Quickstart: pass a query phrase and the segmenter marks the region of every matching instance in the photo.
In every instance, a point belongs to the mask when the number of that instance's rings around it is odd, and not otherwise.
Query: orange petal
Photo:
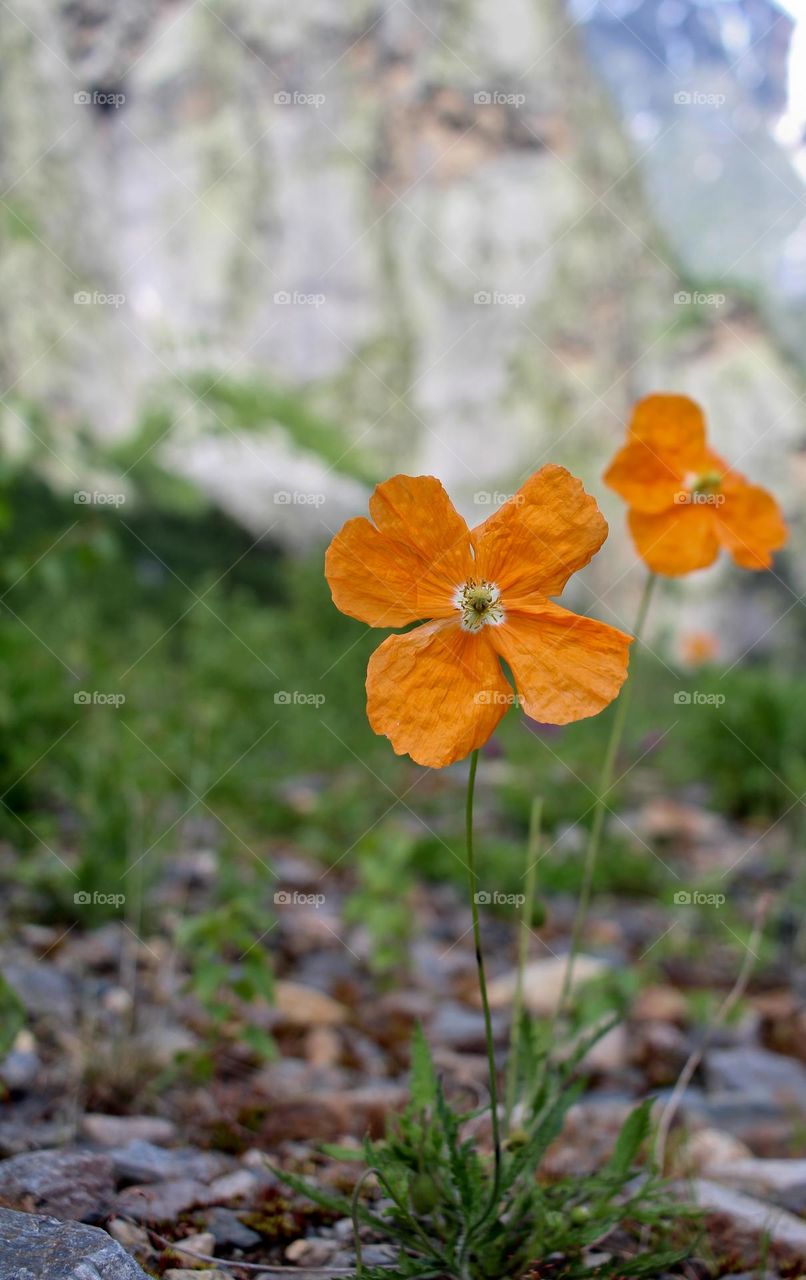
[[[673,505],[676,494],[682,490],[684,483],[684,471],[665,460],[643,441],[630,440],[615,456],[603,477],[605,483],[622,497],[633,508],[650,513],[657,513]]]
[[[367,714],[374,732],[387,736],[397,754],[407,754],[420,765],[439,769],[461,759],[486,742],[515,698],[486,635],[466,632],[454,621],[434,621],[401,635],[391,636],[383,642],[370,659],[367,676]]]
[[[549,464],[533,474],[511,499],[471,533],[476,553],[476,575],[497,584],[505,601],[534,595],[559,595],[571,575],[590,561],[607,538],[608,526],[593,497],[586,493],[581,482],[560,466]]]
[[[701,466],[706,448],[706,432],[704,415],[699,405],[687,396],[663,393],[647,396],[635,405],[629,428],[630,436],[650,446],[661,456],[674,460],[687,469],[696,469]]]
[[[638,552],[652,571],[669,576],[679,576],[710,565],[717,558],[719,547],[716,531],[715,506],[691,503],[672,507],[658,514],[649,514],[631,509],[628,518],[629,527]]]
[[[688,472],[704,470],[706,466],[705,421],[701,410],[695,402],[684,396],[661,394],[647,397],[636,404],[629,427],[627,443],[616,455],[603,477],[605,482],[637,510],[652,513],[661,511],[673,504],[675,493],[681,489],[684,478]]]
[[[523,607],[507,614],[506,621],[499,627],[491,628],[491,642],[512,671],[521,704],[526,714],[544,723],[564,724],[597,714],[616,697],[626,677],[631,637],[608,624],[574,614],[547,601]]]
[[[396,476],[377,487],[370,501],[370,510],[378,527],[363,517],[348,521],[330,544],[325,559],[325,572],[336,606],[343,612],[373,626],[397,627],[427,617],[446,617],[454,615],[453,592],[473,572],[468,526],[455,510],[440,483],[435,478]]]
[[[445,583],[453,590],[466,580],[470,567],[470,532],[464,519],[458,514],[439,480],[431,476],[412,477],[397,475],[377,486],[369,502],[370,514],[381,532],[388,537],[413,549],[426,566],[429,580],[438,585]]]
[[[725,492],[725,503],[716,510],[716,528],[718,538],[741,567],[757,570],[771,568],[772,552],[784,546],[789,532],[777,502],[765,489],[742,482]]]

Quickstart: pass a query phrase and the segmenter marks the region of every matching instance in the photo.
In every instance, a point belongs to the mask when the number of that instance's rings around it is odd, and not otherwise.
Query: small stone
[[[565,956],[554,956],[534,961],[526,965],[523,972],[523,996],[525,1008],[535,1016],[546,1016],[555,1012],[559,1003],[565,975],[567,961]],[[603,959],[581,953],[574,963],[572,990],[587,982],[608,972],[610,967]],[[488,993],[491,1006],[497,1008],[509,1006],[513,1003],[517,981],[517,971],[513,970],[489,983]]]
[[[209,1203],[214,1203],[235,1200],[250,1197],[255,1191],[260,1181],[249,1169],[237,1169],[215,1179],[209,1186]]]
[[[102,999],[102,1005],[105,1011],[120,1017],[130,1012],[133,1006],[132,994],[122,987],[114,986],[104,992]]]
[[[153,1248],[147,1232],[141,1227],[122,1219],[113,1218],[107,1224],[106,1229],[113,1238],[129,1253],[140,1252],[147,1254],[153,1253]]]
[[[712,1161],[706,1168],[709,1176],[722,1184],[734,1187],[752,1194],[764,1196],[778,1195],[800,1187],[806,1182],[806,1159],[773,1158],[765,1159],[753,1157],[746,1149],[744,1154],[731,1156],[726,1152],[726,1158]]]
[[[740,1090],[773,1099],[777,1102],[806,1111],[806,1066],[794,1059],[753,1046],[741,1046],[735,1048],[711,1050],[706,1057],[706,1071],[709,1088],[713,1090]]]
[[[150,1028],[141,1040],[133,1042],[133,1050],[141,1054],[156,1067],[171,1067],[179,1055],[190,1053],[196,1048],[197,1042],[191,1032],[185,1027],[167,1024],[163,1026]]]
[[[207,1152],[194,1148],[167,1149],[139,1139],[134,1139],[124,1146],[110,1152],[117,1178],[123,1181],[142,1183],[173,1179],[189,1179],[208,1182],[230,1169],[232,1165],[232,1158],[221,1153]]]
[[[41,1067],[41,1062],[36,1052],[36,1041],[29,1030],[23,1029],[18,1033],[11,1050],[0,1063],[0,1081],[9,1091],[22,1093],[29,1090],[34,1083]]]
[[[245,1250],[253,1247],[261,1242],[262,1237],[242,1222],[232,1210],[222,1207],[217,1207],[210,1210],[205,1216],[206,1225],[216,1246],[236,1248]],[[215,1252],[214,1248],[207,1252]]]
[[[91,1280],[148,1280],[145,1272],[124,1250],[119,1243],[103,1230],[73,1222],[64,1222],[51,1217],[16,1212],[0,1207],[0,1280]]]
[[[630,1016],[636,1021],[656,1021],[681,1025],[688,1021],[688,1006],[685,996],[677,988],[666,985],[651,985],[642,990],[634,1001]]]
[[[719,815],[700,808],[682,803],[670,797],[656,796],[646,804],[637,818],[636,824],[641,833],[656,839],[678,840],[685,843],[709,841],[719,837],[724,829],[724,821]]]
[[[86,1217],[104,1213],[114,1194],[112,1161],[105,1154],[58,1149],[30,1152],[14,1156],[0,1163],[0,1197],[6,1204],[31,1212],[43,1211],[55,1218],[80,1220]]]
[[[61,1020],[61,1026],[72,1020],[74,1013],[74,986],[70,979],[59,969],[52,964],[41,962],[31,962],[24,964],[10,963],[4,967],[4,978],[31,1015],[54,1017]]]
[[[285,1024],[308,1028],[314,1026],[334,1026],[343,1024],[347,1018],[348,1012],[346,1007],[326,994],[314,988],[295,982],[280,980],[275,983],[275,1006]]]
[[[806,1223],[787,1211],[706,1179],[697,1179],[687,1184],[680,1191],[687,1199],[690,1194],[703,1210],[730,1218],[736,1229],[745,1231],[755,1236],[764,1235],[772,1246],[779,1246],[794,1251],[797,1257],[806,1256]]]
[[[166,1252],[171,1258],[177,1257],[180,1261],[182,1267],[189,1268],[196,1270],[206,1268],[209,1262],[209,1255],[213,1254],[215,1247],[215,1239],[211,1232],[199,1232],[173,1242]],[[194,1254],[205,1255],[194,1258]]]
[[[333,1240],[317,1239],[298,1239],[290,1244],[285,1251],[285,1258],[289,1261],[304,1267],[311,1267],[315,1268],[325,1266],[332,1257],[337,1247],[337,1242]]]
[[[694,1133],[680,1148],[675,1163],[683,1172],[704,1173],[711,1174],[712,1170],[729,1165],[736,1160],[740,1161],[750,1157],[752,1153],[746,1145],[732,1135],[716,1129],[708,1128]]]
[[[231,1275],[216,1268],[211,1269],[207,1268],[201,1269],[171,1268],[163,1272],[163,1280],[231,1280]]]
[[[167,1144],[176,1138],[176,1126],[172,1121],[158,1117],[140,1116],[118,1116],[95,1113],[88,1113],[82,1117],[79,1128],[83,1137],[96,1144],[109,1147],[122,1147],[136,1139],[146,1143]]]
[[[337,1064],[341,1057],[342,1045],[338,1034],[331,1026],[320,1026],[312,1028],[306,1037],[305,1044],[305,1057],[313,1067],[327,1067]]]
[[[363,1247],[362,1254],[365,1264],[373,1266],[387,1266],[395,1260],[395,1252],[393,1247],[383,1244],[368,1244]]]
[[[480,1010],[470,1009],[451,1000],[446,1000],[440,1003],[430,1028],[430,1039],[435,1045],[446,1046],[456,1050],[470,1051],[483,1050],[486,1044],[484,1017]],[[498,1014],[493,1024],[494,1037],[500,1040],[506,1028]]]
[[[618,1024],[605,1033],[593,1046],[585,1056],[583,1060],[584,1066],[589,1070],[603,1074],[616,1073],[626,1065],[628,1054],[628,1039],[626,1029],[622,1024]]]
[[[172,1222],[181,1214],[194,1208],[207,1206],[215,1199],[206,1185],[192,1179],[175,1179],[169,1181],[129,1187],[118,1193],[114,1203],[114,1211],[118,1214],[133,1218],[138,1221]]]

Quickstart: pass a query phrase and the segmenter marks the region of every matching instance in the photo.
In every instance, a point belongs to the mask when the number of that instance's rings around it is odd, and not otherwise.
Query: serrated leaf
[[[270,1166],[276,1176],[293,1190],[306,1197],[319,1206],[344,1217],[352,1217],[353,1210],[351,1201],[343,1197],[323,1191],[315,1185],[310,1183],[304,1178],[275,1166]],[[406,1233],[398,1230],[392,1222],[373,1213],[360,1203],[357,1208],[357,1215],[364,1222],[380,1232],[389,1235],[406,1238]]]

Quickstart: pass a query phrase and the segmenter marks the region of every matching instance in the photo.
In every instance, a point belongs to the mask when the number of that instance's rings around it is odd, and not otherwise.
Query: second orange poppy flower
[[[787,528],[776,501],[766,490],[747,481],[708,446],[703,412],[694,401],[682,395],[654,394],[637,403],[630,423],[627,442],[614,458],[603,478],[629,505],[628,525],[640,555],[651,570],[667,576],[678,576],[710,565],[724,547],[741,567],[758,570],[770,568],[773,554],[787,541]]]

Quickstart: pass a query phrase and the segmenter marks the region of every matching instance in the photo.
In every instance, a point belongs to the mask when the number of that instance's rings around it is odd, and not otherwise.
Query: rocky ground
[[[215,1020],[188,983],[187,960],[174,945],[177,923],[207,892],[215,870],[210,854],[186,855],[169,866],[153,926],[139,934],[117,919],[91,931],[61,922],[9,927],[1,969],[25,1005],[28,1020],[0,1069],[0,1280],[142,1280],[143,1273],[175,1280],[191,1271],[207,1280],[245,1280],[266,1271],[336,1275],[355,1266],[351,1223],[316,1209],[282,1187],[275,1169],[285,1167],[349,1192],[356,1166],[322,1154],[321,1143],[356,1144],[366,1132],[381,1133],[387,1116],[405,1101],[410,1036],[422,1022],[447,1085],[485,1097],[485,1064],[467,908],[454,886],[419,887],[410,903],[420,925],[406,966],[385,982],[369,973],[365,927],[344,919],[350,872],[330,873],[325,903],[304,900],[321,889],[321,867],[287,850],[274,859],[289,901],[267,909],[267,935],[256,945],[270,949],[278,977],[274,1002],[233,998],[226,1017]],[[692,1052],[700,1045],[704,1056],[683,1099],[668,1145],[670,1177],[702,1205],[707,1229],[680,1277],[800,1276],[806,1263],[806,1004],[793,958],[779,944],[763,949],[735,1017],[722,1027],[697,1012],[698,999],[718,1005],[736,979],[736,955],[711,946],[663,949],[663,932],[686,926],[668,903],[626,899],[597,905],[579,972],[585,979],[630,968],[646,979],[635,983],[623,1024],[602,1040],[587,1063],[590,1083],[546,1161],[545,1178],[593,1168],[610,1152],[619,1125],[636,1099],[652,1091],[661,1109]],[[664,802],[630,816],[635,830],[665,828],[667,856],[694,862],[723,857],[748,835],[709,814]],[[558,898],[533,940],[526,978],[526,1002],[536,1017],[550,1012],[557,999],[573,903]],[[514,930],[506,914],[484,913],[496,1038],[504,1051],[513,991]],[[279,1051],[274,1061],[260,1056],[242,1034],[246,1027],[270,1033]],[[763,863],[763,844],[742,866],[749,886]],[[366,1261],[388,1261],[388,1248],[367,1236]],[[4,908],[13,916],[22,904],[10,893]]]

